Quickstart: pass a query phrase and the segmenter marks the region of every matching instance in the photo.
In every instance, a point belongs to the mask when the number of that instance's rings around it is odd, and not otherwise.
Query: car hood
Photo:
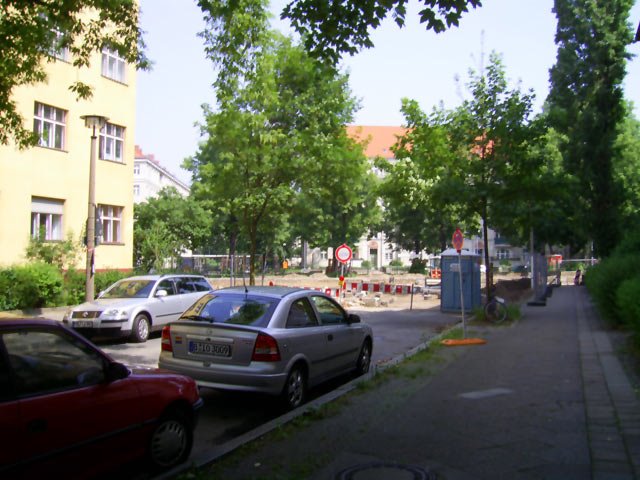
[[[107,308],[121,308],[125,309],[149,302],[152,299],[146,298],[115,298],[113,299],[98,299],[75,306],[72,310],[86,311],[99,310],[103,310]]]

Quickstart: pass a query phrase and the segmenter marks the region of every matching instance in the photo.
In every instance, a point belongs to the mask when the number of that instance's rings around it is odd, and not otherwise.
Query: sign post
[[[463,234],[459,228],[456,228],[452,238],[452,243],[458,254],[458,270],[459,278],[460,298],[461,310],[463,329],[463,338],[466,338],[466,327],[465,314],[464,301],[463,282],[462,278],[463,272],[461,264],[461,252],[464,240]]]
[[[345,283],[344,278],[344,272],[345,264],[351,260],[352,256],[352,250],[347,244],[343,244],[335,249],[335,258],[341,263],[340,286],[340,298],[342,299],[344,292]]]

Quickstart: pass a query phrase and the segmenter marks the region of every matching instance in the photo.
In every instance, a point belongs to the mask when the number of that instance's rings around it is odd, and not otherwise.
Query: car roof
[[[156,281],[163,278],[177,277],[200,278],[206,278],[201,275],[187,274],[173,273],[171,274],[158,274],[138,275],[129,277],[125,277],[119,280],[143,280]]]
[[[323,293],[318,291],[293,287],[277,286],[237,286],[235,287],[229,287],[215,290],[215,295],[228,293],[231,294],[252,294],[275,298],[283,298],[294,293],[311,291],[317,293]]]
[[[36,318],[10,317],[0,317],[0,327],[30,326],[51,326],[62,327],[60,322],[52,319]]]

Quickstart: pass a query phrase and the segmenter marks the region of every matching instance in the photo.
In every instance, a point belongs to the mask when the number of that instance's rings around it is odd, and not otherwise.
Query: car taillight
[[[281,359],[277,342],[274,338],[261,332],[257,337],[255,343],[252,357],[252,361],[261,361],[272,362],[279,361]]]
[[[173,352],[171,337],[171,329],[169,325],[163,327],[162,331],[161,340],[161,349],[162,351]]]

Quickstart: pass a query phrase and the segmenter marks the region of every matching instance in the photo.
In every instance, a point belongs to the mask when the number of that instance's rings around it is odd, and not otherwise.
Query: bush
[[[63,283],[63,276],[56,266],[38,262],[20,266],[13,267],[15,278],[15,282],[12,286],[14,295],[15,295],[13,309],[20,309],[37,308],[58,306],[62,303]]]
[[[105,290],[114,283],[123,278],[126,278],[132,274],[129,272],[124,272],[117,270],[108,270],[110,271],[97,272],[94,279],[94,288],[96,296],[101,292]]]
[[[601,315],[614,326],[620,325],[621,321],[618,307],[617,294],[618,289],[622,283],[637,276],[640,271],[640,256],[636,254],[627,254],[623,255],[613,256],[604,260],[598,264],[588,268],[585,274],[585,283]]]
[[[409,273],[416,274],[425,274],[427,261],[425,258],[425,260],[418,258],[413,258],[411,264],[409,268]]]
[[[640,345],[640,302],[637,301],[640,296],[640,276],[635,277],[628,279],[622,282],[616,292],[616,303],[621,323],[629,327],[632,331],[636,344]]]
[[[83,302],[85,297],[85,290],[86,276],[84,272],[79,272],[74,269],[69,269],[64,275],[64,290],[62,296],[62,303],[65,305],[75,305]]]
[[[12,310],[17,308],[18,302],[15,287],[17,283],[15,269],[10,268],[1,270],[0,271],[0,310]]]

